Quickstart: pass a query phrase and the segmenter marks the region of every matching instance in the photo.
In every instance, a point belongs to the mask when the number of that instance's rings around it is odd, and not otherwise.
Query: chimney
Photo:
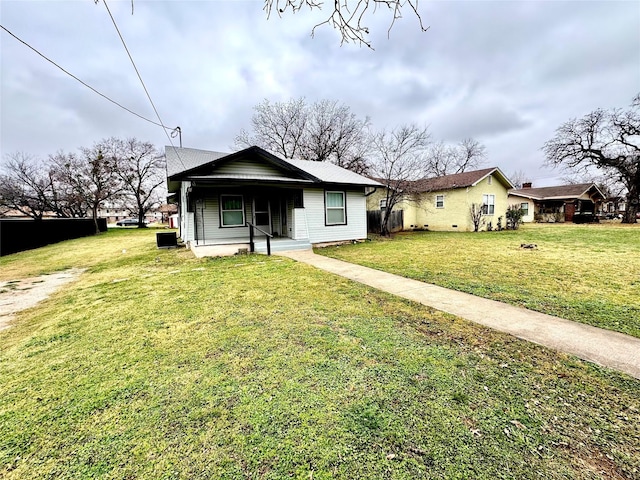
[[[532,188],[532,183],[530,182],[523,182],[522,187],[522,189]]]

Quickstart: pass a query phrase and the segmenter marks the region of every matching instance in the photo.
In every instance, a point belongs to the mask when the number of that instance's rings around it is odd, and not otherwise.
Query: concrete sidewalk
[[[463,293],[346,262],[314,254],[311,250],[281,252],[277,254],[310,265],[372,287],[422,304],[559,351],[569,353],[588,361],[623,372],[640,379],[640,339],[619,333],[606,330]]]

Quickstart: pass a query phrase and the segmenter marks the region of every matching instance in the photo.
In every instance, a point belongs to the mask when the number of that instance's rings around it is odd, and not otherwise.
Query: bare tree
[[[0,205],[6,210],[16,210],[24,215],[37,220],[42,219],[45,213],[51,210],[51,201],[53,189],[53,177],[49,168],[45,163],[21,152],[17,152],[8,156],[8,160],[4,163],[0,177]]]
[[[384,130],[373,136],[372,144],[373,148],[373,163],[371,169],[372,176],[385,186],[385,202],[386,206],[381,221],[381,234],[389,236],[388,222],[394,207],[411,193],[411,182],[419,177],[422,171],[425,151],[430,141],[430,136],[426,127],[420,127],[414,124],[400,126],[390,131]]]
[[[483,217],[485,210],[485,206],[477,203],[472,203],[470,207],[470,217],[472,221],[474,228],[474,232],[478,232],[480,227],[480,226],[484,224]]]
[[[98,211],[102,204],[118,195],[122,188],[121,182],[114,169],[113,163],[105,157],[99,144],[95,144],[92,148],[81,147],[81,156],[61,152],[49,157],[60,183],[65,187],[69,208],[75,205],[77,212],[75,216],[85,216],[90,210],[97,234],[100,232],[98,222]],[[75,198],[75,202],[68,201]]]
[[[509,179],[514,186],[515,189],[521,189],[523,186],[523,184],[530,181],[530,178],[523,170],[519,169],[514,171],[509,175]]]
[[[635,97],[629,110],[614,109],[610,110],[598,109],[579,119],[572,119],[560,126],[556,131],[555,137],[543,145],[547,164],[566,167],[588,173],[593,167],[619,180],[626,187],[627,207],[622,223],[635,223],[637,214],[640,210],[640,94]]]
[[[162,204],[165,181],[165,159],[153,144],[132,138],[124,140],[113,138],[103,140],[94,147],[104,155],[111,163],[111,167],[121,182],[121,197],[126,207],[138,217],[138,228],[146,227],[145,216],[152,208]]]
[[[304,98],[272,103],[266,100],[256,106],[251,121],[253,134],[244,130],[235,138],[235,147],[242,148],[257,145],[275,154],[288,159],[299,159],[315,161],[327,161],[359,173],[365,173],[368,167],[366,159],[369,147],[368,138],[369,118],[360,119],[346,106],[335,101],[323,100],[308,105]]]
[[[424,168],[424,176],[429,177],[436,177],[451,174],[461,173],[480,167],[486,160],[486,148],[478,141],[471,138],[463,139],[458,145],[448,145],[441,141],[432,145],[428,151]]]
[[[308,118],[308,108],[303,97],[296,100],[291,100],[285,103],[281,102],[272,103],[267,99],[254,107],[254,113],[251,120],[253,133],[242,130],[235,140],[236,147],[244,148],[256,145],[284,158],[291,159],[300,157]]]

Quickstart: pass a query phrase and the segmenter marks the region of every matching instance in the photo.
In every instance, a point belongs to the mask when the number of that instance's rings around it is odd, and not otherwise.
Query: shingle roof
[[[245,150],[251,153],[259,154],[264,159],[270,160],[282,168],[288,168],[291,177],[255,178],[249,176],[227,175],[223,177],[233,177],[237,180],[270,180],[283,181],[287,178],[297,182],[301,180],[300,173],[312,178],[311,182],[318,182],[349,185],[382,186],[377,182],[343,168],[327,162],[319,162],[283,159],[267,152],[257,147],[251,147]],[[228,156],[235,156],[245,151],[237,152],[232,154],[187,148],[180,148],[169,146],[165,147],[168,178],[185,173],[188,177],[188,172],[199,167],[216,162]],[[196,175],[200,179],[215,178],[216,174]],[[295,171],[300,172],[296,176]]]
[[[406,190],[417,193],[448,190],[473,186],[489,175],[498,171],[499,175],[508,186],[513,186],[502,172],[496,167],[489,168],[455,174],[445,175],[438,177],[421,179],[415,181],[407,182]]]
[[[182,148],[170,146],[165,146],[165,151],[167,170],[167,176],[169,177],[211,162],[228,155],[228,153],[226,153],[189,148]]]
[[[381,186],[381,184],[375,181],[351,171],[328,162],[321,162],[298,160],[286,160],[286,162],[306,172],[324,182],[328,183],[345,184],[365,185],[372,186]]]
[[[595,188],[600,195],[603,195],[594,183],[585,183],[581,184],[576,184],[536,188],[529,188],[509,190],[509,194],[538,200],[547,199],[566,199],[577,198],[588,192],[591,188]]]

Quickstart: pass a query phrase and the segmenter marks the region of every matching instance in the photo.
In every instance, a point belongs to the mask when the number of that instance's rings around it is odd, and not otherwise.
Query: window
[[[485,194],[483,197],[482,213],[486,215],[493,215],[495,210],[495,195],[491,195]]]
[[[444,208],[444,195],[436,195],[436,208]]]
[[[385,198],[381,199],[380,198],[379,204],[380,210],[386,209],[387,207],[387,199]]]
[[[245,226],[243,195],[221,195],[220,200],[220,205],[221,227],[228,227]]]
[[[489,175],[487,181],[488,185],[492,185],[492,175]]]
[[[326,220],[326,225],[342,225],[346,224],[346,213],[345,192],[337,191],[325,191],[325,198]]]
[[[528,214],[529,205],[528,202],[524,202],[526,203],[521,203],[520,207],[523,213],[523,216],[527,216]]]

